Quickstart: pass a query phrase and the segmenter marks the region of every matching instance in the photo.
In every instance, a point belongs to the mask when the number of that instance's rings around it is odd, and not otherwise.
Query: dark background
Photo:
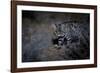
[[[76,60],[89,59],[90,57],[90,38],[90,28],[89,30],[90,24],[89,20],[90,20],[89,16],[91,15],[84,13],[72,13],[56,12],[52,12],[34,11],[22,11],[22,62],[29,62],[46,61],[50,61],[71,60]],[[56,29],[55,28],[55,24],[61,24],[61,28],[60,28],[67,36],[66,35],[67,40],[66,41],[67,43],[62,46],[61,47],[60,49],[56,47],[55,46],[52,41],[53,38],[56,38],[55,31],[58,33],[60,33],[60,31],[57,31],[58,29],[58,25]]]

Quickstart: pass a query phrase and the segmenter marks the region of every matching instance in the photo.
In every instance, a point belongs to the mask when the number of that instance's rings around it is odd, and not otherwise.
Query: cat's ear
[[[52,24],[51,26],[55,32],[57,29],[56,24]]]

